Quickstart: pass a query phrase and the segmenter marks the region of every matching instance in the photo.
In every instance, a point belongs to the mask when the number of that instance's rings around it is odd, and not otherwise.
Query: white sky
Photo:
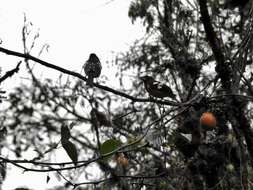
[[[113,56],[112,52],[126,51],[134,40],[142,37],[145,29],[138,24],[132,25],[128,16],[128,7],[131,0],[115,0],[110,3],[110,0],[21,0],[0,0],[1,4],[0,11],[0,38],[3,42],[2,46],[9,49],[22,52],[21,29],[23,25],[23,14],[26,13],[27,20],[31,21],[34,24],[33,29],[34,33],[39,27],[40,38],[38,42],[37,51],[45,42],[50,45],[49,53],[44,53],[41,58],[42,59],[71,70],[79,71],[91,52],[95,52],[100,57],[102,64]],[[36,190],[42,190],[53,186],[58,181],[51,178],[49,184],[46,184],[46,174],[40,173],[28,173],[22,174],[22,170],[12,169],[8,174],[6,181],[4,181],[3,190],[11,190],[21,185],[25,185]],[[13,57],[0,53],[0,65],[4,73],[15,66],[17,62]],[[23,76],[22,71],[3,84],[4,90],[10,90],[13,84],[19,82]],[[55,71],[50,71],[46,68],[40,67],[41,74],[48,76],[55,76]],[[108,72],[109,68],[104,68],[102,73],[108,77],[113,76]]]

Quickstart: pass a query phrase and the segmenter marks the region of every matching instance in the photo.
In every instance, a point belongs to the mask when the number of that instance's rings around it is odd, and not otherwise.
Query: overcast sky
[[[0,15],[0,37],[3,42],[1,46],[16,51],[23,52],[21,31],[23,24],[23,15],[26,14],[27,19],[33,23],[33,33],[39,29],[40,37],[37,44],[37,50],[45,43],[50,44],[49,52],[42,55],[41,59],[48,61],[51,63],[79,72],[85,61],[91,52],[95,52],[100,57],[102,64],[113,56],[112,52],[126,51],[134,40],[142,37],[144,33],[144,29],[139,24],[133,25],[128,17],[128,7],[131,1],[129,0],[35,0],[1,0]],[[8,171],[8,175],[3,187],[4,190],[11,190],[21,185],[25,185],[36,190],[42,190],[51,187],[58,182],[53,179],[46,185],[46,174],[38,173],[28,173],[22,174],[22,170],[13,169]],[[8,69],[12,69],[17,64],[17,59],[0,53],[0,64],[4,74]],[[18,84],[23,77],[21,72],[10,80],[1,86],[6,90],[10,90],[11,86],[9,82]],[[55,76],[55,71],[50,71],[46,68],[40,67],[41,74],[49,76],[53,73]],[[107,68],[102,73],[107,76],[110,75]],[[36,51],[31,53],[36,56]]]

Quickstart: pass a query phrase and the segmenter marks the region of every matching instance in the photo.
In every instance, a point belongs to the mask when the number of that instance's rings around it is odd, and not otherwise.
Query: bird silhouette
[[[141,77],[141,79],[144,83],[146,91],[152,96],[154,97],[161,98],[168,97],[174,99],[175,99],[176,95],[173,92],[170,87],[160,82],[156,81],[153,77],[149,76],[145,76]]]
[[[88,80],[87,78],[87,83],[89,86],[93,86],[93,82],[94,78],[98,78],[100,76],[102,68],[102,66],[99,59],[95,53],[91,53],[89,57],[89,58],[84,65],[83,69],[84,69],[86,76],[87,74]]]

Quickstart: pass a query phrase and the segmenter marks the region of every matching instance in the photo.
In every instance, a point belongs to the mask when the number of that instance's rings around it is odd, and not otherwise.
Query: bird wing
[[[154,81],[152,85],[153,85],[153,88],[155,88],[159,90],[163,89],[163,85],[165,85],[157,81]]]
[[[172,92],[172,90],[170,89],[171,88],[166,85],[160,82],[156,81],[153,82],[153,87],[157,89],[158,90],[165,92]]]
[[[175,98],[175,95],[171,89],[171,88],[164,84],[160,82],[156,81],[153,82],[153,87],[160,91],[161,92],[168,95],[168,96],[173,98],[174,96]]]

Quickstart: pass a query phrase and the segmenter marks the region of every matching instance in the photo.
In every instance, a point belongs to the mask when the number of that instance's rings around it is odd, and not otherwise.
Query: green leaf
[[[63,147],[74,164],[76,165],[78,160],[78,155],[76,147],[73,143],[67,140],[68,141],[61,141]]]
[[[114,139],[110,139],[106,141],[100,146],[100,154],[103,155],[107,154],[117,149],[121,144],[122,143],[118,140]],[[105,161],[109,159],[112,156],[106,156],[104,159]]]
[[[70,136],[70,131],[67,125],[62,125],[61,128],[61,140],[64,141],[68,141],[68,139],[69,139],[71,135]]]

